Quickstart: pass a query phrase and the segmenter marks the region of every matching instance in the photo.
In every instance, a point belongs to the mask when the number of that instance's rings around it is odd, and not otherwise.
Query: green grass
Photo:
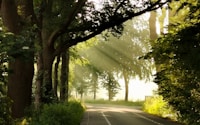
[[[108,104],[117,105],[132,106],[143,106],[144,102],[145,101],[133,101],[135,102],[131,101],[118,100],[114,101],[109,101],[101,99],[97,100],[85,100],[85,103],[98,104]]]

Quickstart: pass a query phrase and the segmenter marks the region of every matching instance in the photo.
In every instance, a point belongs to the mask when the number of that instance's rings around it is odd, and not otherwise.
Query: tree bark
[[[13,102],[12,109],[12,116],[15,118],[19,118],[24,116],[24,112],[25,108],[31,105],[32,86],[32,82],[34,71],[33,64],[33,60],[27,62],[16,58],[14,62],[10,62],[9,64],[9,68],[11,71],[11,73],[9,73],[8,82],[8,97],[10,97],[11,98]]]
[[[60,100],[63,101],[65,100],[65,95],[66,87],[65,89],[66,79],[67,74],[66,71],[67,66],[66,63],[66,52],[63,52],[61,55],[62,59],[61,74],[61,78],[60,93]]]
[[[113,97],[112,87],[111,83],[112,85],[111,75],[112,74],[108,73],[108,84],[107,82],[108,86],[108,91],[109,101],[111,101]]]
[[[157,39],[158,37],[158,35],[156,31],[157,28],[156,23],[156,11],[152,11],[150,14],[149,23],[150,38],[150,40],[154,40],[153,41]],[[158,59],[154,58],[155,62],[156,70],[158,73],[160,70],[160,66],[157,62],[157,60]]]
[[[42,48],[43,66],[43,81],[42,90],[42,95],[41,100],[42,98],[42,103],[53,103],[51,102],[55,101],[55,97],[53,89],[52,78],[52,68],[53,62],[56,56],[54,53],[54,44],[51,44],[53,40],[52,41],[51,35],[54,29],[49,28],[52,20],[50,14],[51,16],[52,12],[53,1],[51,0],[47,1],[43,1],[45,6],[46,6],[44,10],[42,10],[41,17],[41,30]]]
[[[37,77],[35,83],[35,101],[34,99],[35,103],[34,101],[35,105],[35,109],[38,110],[39,110],[39,109],[41,105],[42,99],[41,101],[42,93],[43,77],[44,70],[43,72],[44,66],[43,61],[42,46],[42,39],[41,32],[38,32],[38,39],[39,37],[38,41],[38,45],[42,48],[37,52]]]
[[[97,95],[96,97],[97,91],[97,81],[98,77],[96,73],[92,74],[94,75],[92,79],[93,79],[93,90],[94,96],[93,94],[93,99],[96,100]]]
[[[17,14],[17,9],[16,5],[15,0],[2,0],[1,7],[1,13],[3,21],[4,26],[6,26],[7,30],[8,30],[13,33],[15,34],[19,34],[20,28],[19,21],[20,23],[18,12]]]
[[[8,75],[8,96],[13,102],[11,109],[12,111],[12,117],[15,118],[19,118],[24,116],[24,112],[25,108],[31,105],[32,86],[32,82],[34,71],[33,59],[34,55],[31,51],[29,54],[29,59],[24,59],[20,56],[14,57],[14,59],[9,61],[9,69],[10,71]],[[23,28],[20,23],[20,19],[18,14],[17,11],[17,6],[15,2],[15,0],[2,0],[1,7],[1,12],[4,25],[7,29],[9,31],[15,34],[19,34],[23,29]],[[27,9],[24,13],[23,18],[25,18],[30,15],[32,11],[30,6],[32,6],[33,5],[29,4],[30,9],[25,8]],[[27,5],[26,1],[24,1],[19,5]]]
[[[69,66],[69,49],[67,49],[67,51],[62,53],[62,60],[61,75],[61,84],[60,89],[61,87],[60,92],[60,100],[63,101],[68,101],[68,82]]]
[[[69,97],[69,66],[70,60],[70,56],[69,47],[66,51],[66,82],[65,89],[66,87],[65,94],[65,99],[68,103]]]
[[[38,55],[37,62],[37,76],[35,84],[36,88],[35,89],[35,108],[37,111],[40,107],[41,103],[42,99],[41,101],[42,93],[41,89],[42,91],[43,76],[43,59],[42,54],[43,53],[39,52],[38,53],[37,57]]]
[[[156,11],[152,11],[151,13],[150,11],[149,25],[150,35],[150,39],[153,40],[157,39],[158,36],[156,30],[157,26],[156,28]]]
[[[58,93],[57,95],[58,89],[58,71],[60,60],[60,56],[57,56],[57,60],[54,66],[54,89],[53,87],[55,98],[56,96],[56,100],[58,100]]]
[[[42,102],[45,103],[52,103],[54,101],[55,97],[53,92],[52,79],[52,66],[54,59],[53,52],[54,51],[49,48],[51,47],[45,46],[44,45],[43,54],[43,62],[44,66],[43,79],[42,94]]]
[[[49,39],[50,33],[50,31],[48,29],[44,28],[43,27],[41,36],[42,38],[42,44],[43,50],[42,48],[43,64],[43,77],[42,94],[42,102],[45,103],[52,103],[55,98],[53,90],[52,79],[52,68],[53,62],[55,58],[54,54],[54,50],[53,45],[49,45],[49,41],[51,41],[51,39]],[[47,21],[48,23],[48,19],[43,19],[43,23],[44,25]]]
[[[96,96],[98,85],[97,83],[98,77],[97,73],[93,72],[92,78],[93,76],[92,80],[93,84],[93,99],[96,100]]]
[[[125,85],[125,101],[128,101],[129,87],[129,82],[127,74],[125,70],[123,70],[123,73]]]

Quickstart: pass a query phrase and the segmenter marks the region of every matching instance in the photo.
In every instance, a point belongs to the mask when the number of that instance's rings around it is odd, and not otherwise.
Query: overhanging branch
[[[169,0],[164,1],[166,2],[160,2],[163,0],[158,0],[158,1],[152,4],[147,8],[139,12],[135,13],[133,12],[128,14],[127,17],[123,17],[119,18],[118,19],[114,18],[108,22],[106,22],[101,25],[95,28],[94,32],[93,32],[83,37],[78,37],[74,39],[72,39],[68,41],[66,41],[61,44],[60,45],[56,50],[54,54],[56,55],[68,48],[81,42],[83,42],[93,37],[94,37],[99,34],[105,30],[121,24],[128,20],[145,13],[146,12],[152,11],[157,9],[161,7],[169,1]]]
[[[50,41],[49,45],[53,45],[57,38],[61,35],[65,33],[67,28],[68,28],[74,19],[78,12],[84,5],[87,0],[78,0],[78,2],[77,2],[69,16],[67,18],[66,22],[63,27],[61,27],[53,32],[50,37],[49,40],[50,38],[49,42]]]

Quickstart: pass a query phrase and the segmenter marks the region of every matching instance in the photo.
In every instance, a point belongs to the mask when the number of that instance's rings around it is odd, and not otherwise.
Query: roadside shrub
[[[36,113],[39,115],[35,115],[32,119],[31,125],[79,125],[84,111],[83,105],[82,107],[81,103],[73,101],[73,102],[64,103],[52,104],[44,105],[44,106],[40,113]]]
[[[165,117],[166,119],[166,117],[171,119],[176,120],[176,115],[175,111],[173,111],[172,107],[170,107],[166,101],[164,101],[162,96],[152,96],[154,97],[150,97],[146,98],[143,106],[143,110],[148,113],[156,115],[163,117]]]

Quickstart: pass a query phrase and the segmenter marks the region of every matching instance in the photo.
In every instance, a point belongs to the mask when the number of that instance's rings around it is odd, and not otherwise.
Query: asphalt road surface
[[[111,105],[97,104],[87,104],[87,110],[84,115],[84,116],[80,125],[182,125],[171,121],[167,119],[165,119],[155,116],[147,114],[141,111],[138,107],[122,106]]]

